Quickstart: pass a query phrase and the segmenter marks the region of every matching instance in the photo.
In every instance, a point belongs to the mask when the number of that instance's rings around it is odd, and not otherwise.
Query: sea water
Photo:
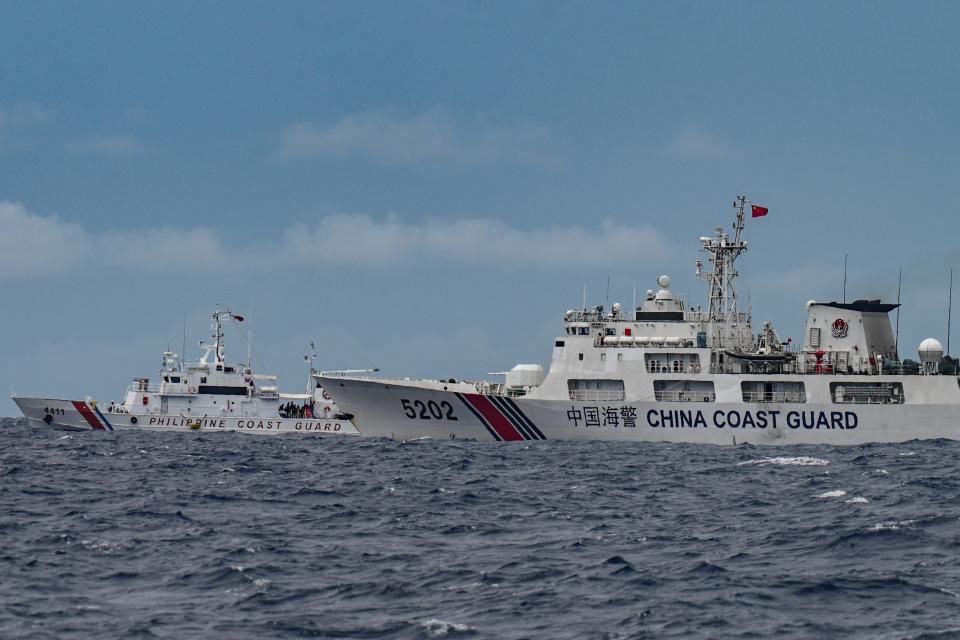
[[[850,447],[724,447],[664,444],[538,442],[534,443],[404,442],[344,437],[262,436],[235,433],[59,432],[20,419],[0,423],[0,634],[2,638],[204,637],[429,638],[924,638],[960,636],[960,443],[941,441]]]

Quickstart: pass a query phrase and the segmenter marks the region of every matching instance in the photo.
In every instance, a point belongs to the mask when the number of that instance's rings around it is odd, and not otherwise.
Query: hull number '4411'
[[[442,401],[438,403],[432,400],[425,402],[418,400],[411,401],[403,398],[401,402],[406,416],[411,419],[418,419],[429,420],[429,419],[458,421],[458,418],[454,415],[452,405],[447,401]]]

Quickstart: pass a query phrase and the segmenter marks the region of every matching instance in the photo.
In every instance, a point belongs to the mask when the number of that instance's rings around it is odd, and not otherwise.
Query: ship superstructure
[[[943,437],[960,439],[960,392],[954,359],[945,356],[937,341],[929,338],[921,345],[920,362],[900,359],[888,313],[899,306],[869,299],[850,302],[808,302],[803,344],[783,341],[769,321],[755,331],[750,313],[739,305],[737,260],[748,248],[743,236],[749,199],[741,195],[734,203],[736,215],[731,234],[719,227],[713,236],[699,238],[708,262],[696,261],[696,274],[709,286],[706,306],[690,308],[670,289],[670,277],[663,275],[634,310],[621,307],[567,310],[563,318],[563,333],[555,339],[548,375],[537,365],[517,365],[502,383],[317,376],[341,407],[354,414],[364,435],[517,440],[555,438],[578,439],[659,440],[718,443],[854,443]]]
[[[234,364],[225,359],[224,321],[243,322],[245,318],[229,309],[221,310],[218,304],[212,316],[212,343],[199,343],[203,353],[198,361],[183,361],[179,355],[170,351],[164,352],[158,382],[153,382],[148,378],[135,378],[127,390],[123,402],[103,405],[92,399],[72,400],[45,398],[13,397],[24,415],[60,429],[109,431],[125,428],[140,428],[170,430],[231,430],[261,433],[280,433],[284,432],[358,434],[347,415],[342,414],[320,385],[312,382],[306,393],[280,393],[278,376],[255,373],[250,364]],[[306,358],[312,364],[311,355]]]

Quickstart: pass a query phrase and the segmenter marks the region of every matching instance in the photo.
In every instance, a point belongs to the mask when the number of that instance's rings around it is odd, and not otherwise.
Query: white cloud
[[[89,252],[89,238],[81,227],[63,222],[54,217],[43,217],[30,214],[20,203],[0,202],[0,277],[53,274],[63,272],[78,263]]]
[[[695,160],[706,159],[729,158],[738,156],[735,150],[715,135],[702,130],[696,127],[688,127],[677,134],[666,146],[666,153],[674,158]]]
[[[79,226],[30,213],[21,204],[0,202],[0,276],[46,275],[70,272],[80,266],[126,268],[172,272],[214,272],[240,269],[277,268],[333,264],[375,268],[420,264],[471,265],[486,267],[598,267],[652,263],[670,260],[673,244],[652,227],[626,225],[610,220],[600,222],[593,228],[570,226],[521,230],[494,219],[452,219],[409,223],[392,214],[378,220],[368,215],[338,214],[326,216],[315,223],[295,225],[280,233],[276,239],[242,243],[228,251],[217,233],[207,228],[167,228],[113,231],[93,234]],[[238,253],[245,257],[241,265],[230,257]]]
[[[432,220],[421,223],[405,223],[391,215],[379,221],[365,215],[338,214],[325,217],[313,226],[300,225],[288,230],[283,241],[293,256],[303,262],[384,265],[429,261],[497,266],[501,265],[563,267],[642,263],[667,259],[672,244],[652,227],[624,225],[611,220],[600,221],[595,228],[573,226],[538,229],[517,229],[495,219]]]
[[[224,270],[233,263],[216,233],[206,228],[185,229],[161,228],[138,231],[109,232],[100,237],[99,244],[106,262],[151,271],[212,272]]]
[[[112,231],[95,235],[78,225],[31,213],[18,203],[0,202],[0,280],[4,277],[54,275],[71,272],[82,266],[112,267],[117,266],[147,270],[202,271],[223,270],[228,263],[226,251],[213,231],[201,228],[183,230],[170,228],[150,229],[134,231]]]
[[[479,120],[468,122],[457,121],[441,110],[433,109],[418,114],[404,115],[391,111],[371,111],[346,116],[331,124],[300,122],[289,125],[281,131],[277,155],[286,159],[326,156],[348,156],[363,157],[388,164],[407,165],[424,163],[441,164],[474,165],[501,162],[541,163],[547,161],[545,146],[548,141],[547,129],[537,126],[502,126]]]
[[[110,134],[97,136],[75,141],[66,146],[69,151],[86,154],[110,156],[132,156],[144,151],[144,146],[135,136],[127,134]]]

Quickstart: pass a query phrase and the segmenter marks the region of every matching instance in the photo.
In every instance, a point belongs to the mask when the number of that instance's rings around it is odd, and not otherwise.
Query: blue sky
[[[584,284],[591,304],[605,302],[608,275],[612,301],[628,302],[666,272],[691,304],[703,304],[706,289],[692,276],[698,237],[731,222],[733,196],[741,192],[771,209],[769,217],[749,223],[750,252],[741,268],[757,322],[771,318],[784,336],[801,337],[805,300],[840,298],[844,252],[849,254],[848,297],[896,297],[897,268],[905,270],[900,350],[910,357],[923,336],[945,339],[947,274],[959,256],[960,41],[954,36],[960,10],[955,3],[624,2],[256,3],[1,2],[0,29],[0,383],[21,394],[119,398],[129,378],[154,372],[167,345],[178,349],[185,317],[191,343],[206,336],[209,309],[218,301],[249,313],[260,367],[279,373],[290,389],[302,385],[304,345],[315,339],[325,368],[379,366],[389,375],[477,376],[521,362],[547,362],[563,310],[579,305]],[[13,403],[0,398],[0,416],[16,413]],[[236,335],[234,355],[245,355],[244,339]]]

